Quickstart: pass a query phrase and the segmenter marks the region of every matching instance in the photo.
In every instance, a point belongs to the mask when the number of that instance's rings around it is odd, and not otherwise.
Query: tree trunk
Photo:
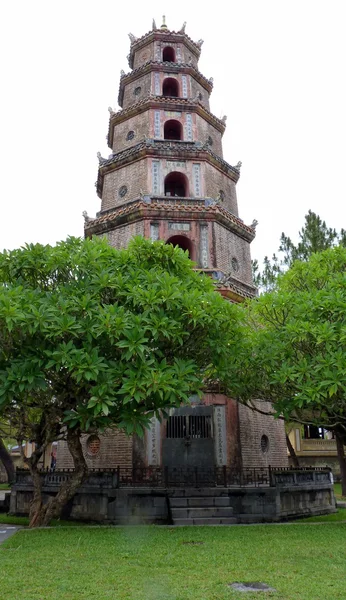
[[[290,455],[291,459],[292,457],[293,466],[299,468],[299,461],[294,448],[292,444],[288,434],[286,434],[286,439],[287,445]]]
[[[336,441],[337,447],[338,457],[340,468],[341,479],[342,495],[346,497],[346,460],[344,446],[344,438],[337,433],[336,434]]]
[[[29,462],[29,467],[32,478],[34,489],[33,494],[33,498],[30,504],[29,519],[29,526],[32,527],[38,526],[43,505],[42,498],[42,478],[39,471],[37,465],[37,461],[33,464]]]
[[[10,484],[14,483],[15,477],[15,471],[14,464],[12,458],[7,449],[1,437],[0,439],[0,460],[3,464],[6,471],[8,482]]]
[[[50,498],[47,504],[38,506],[38,510],[34,519],[30,523],[30,527],[48,526],[52,518],[59,518],[64,507],[69,500],[71,500],[82,483],[86,478],[88,474],[88,468],[84,457],[80,440],[80,430],[67,430],[67,441],[68,447],[73,459],[74,465],[74,471],[70,473],[66,481],[63,482],[56,496]]]

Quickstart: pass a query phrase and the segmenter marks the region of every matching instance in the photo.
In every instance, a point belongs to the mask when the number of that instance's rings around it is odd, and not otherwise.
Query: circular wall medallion
[[[121,198],[125,197],[125,196],[127,193],[128,189],[126,185],[124,185],[119,188],[118,194]]]
[[[133,92],[135,96],[136,96],[140,95],[141,91],[141,86],[137,86],[134,90],[134,92]]]
[[[269,439],[266,435],[262,435],[261,440],[261,449],[263,453],[267,453],[269,449]]]
[[[238,261],[234,256],[231,260],[231,264],[232,268],[235,272],[238,272],[239,270],[239,265]]]
[[[100,450],[100,444],[101,446],[100,438],[96,435],[93,435],[89,436],[86,443],[87,451],[89,455],[94,456],[98,454]]]
[[[129,141],[135,138],[135,132],[132,130],[131,130],[127,133],[126,140]]]
[[[219,192],[219,199],[222,201],[224,201],[225,197],[225,195],[224,191],[220,189]]]

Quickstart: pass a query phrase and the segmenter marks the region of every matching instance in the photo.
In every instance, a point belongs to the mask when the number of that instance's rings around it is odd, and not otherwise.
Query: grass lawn
[[[342,500],[346,500],[346,497],[344,496],[342,496],[341,487],[341,483],[335,483],[334,486],[334,491],[336,498]]]
[[[0,600],[227,600],[273,598],[280,600],[345,600],[346,578],[346,525],[338,523],[318,525],[297,523],[291,525],[173,528],[153,527],[103,528],[64,528],[30,531],[24,529],[0,546]],[[236,581],[260,581],[276,588],[278,593],[239,593],[228,588],[227,584]]]
[[[7,483],[0,483],[0,491],[3,490],[9,490],[10,488],[9,484]]]

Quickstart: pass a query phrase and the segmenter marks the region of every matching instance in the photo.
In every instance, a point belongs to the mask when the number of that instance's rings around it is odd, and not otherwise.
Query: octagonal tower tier
[[[184,26],[179,32],[170,31],[163,25],[138,38],[130,34],[131,44],[129,58],[130,73],[121,72],[118,102],[121,108],[118,112],[110,111],[108,143],[113,152],[107,160],[99,155],[97,191],[101,201],[101,209],[96,219],[88,219],[85,225],[85,236],[105,234],[113,246],[125,247],[132,236],[139,235],[176,244],[186,250],[199,268],[208,272],[220,282],[220,291],[235,302],[255,294],[251,273],[250,244],[255,235],[254,227],[245,225],[238,215],[236,186],[240,173],[240,162],[234,168],[223,159],[222,142],[226,118],[220,120],[210,112],[209,99],[213,86],[213,78],[207,79],[197,68],[203,40],[195,42],[186,35]]]

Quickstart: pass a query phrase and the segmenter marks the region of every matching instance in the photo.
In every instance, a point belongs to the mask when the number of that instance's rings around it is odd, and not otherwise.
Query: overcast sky
[[[295,238],[310,207],[335,228],[346,227],[345,190],[346,101],[345,80],[346,37],[345,32],[346,0],[220,0],[178,3],[157,1],[77,0],[2,0],[0,8],[1,94],[0,126],[1,194],[0,248],[15,248],[27,242],[54,243],[68,235],[83,235],[83,209],[93,216],[101,207],[94,186],[97,176],[97,150],[107,157],[110,152],[105,139],[108,127],[108,105],[118,110],[117,101],[120,70],[129,71],[126,57],[130,46],[128,31],[139,37],[150,30],[153,16],[159,27],[164,12],[169,29],[176,30],[187,20],[186,33],[195,40],[204,39],[199,67],[204,76],[215,78],[210,108],[217,117],[228,116],[224,142],[224,157],[230,164],[243,163],[237,190],[240,216],[249,224],[255,217],[259,222],[256,239],[252,245],[252,256],[260,259],[278,249],[281,231]]]

